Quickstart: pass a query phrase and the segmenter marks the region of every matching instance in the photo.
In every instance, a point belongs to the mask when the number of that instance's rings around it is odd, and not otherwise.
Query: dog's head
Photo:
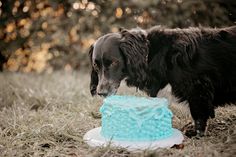
[[[133,30],[122,30],[117,33],[111,33],[103,36],[98,39],[91,47],[89,52],[90,60],[92,68],[91,74],[90,91],[92,95],[97,94],[101,96],[106,96],[111,95],[116,93],[121,81],[122,81],[125,77],[128,85],[135,86],[139,88],[143,88],[147,75],[146,74],[147,65],[148,47],[148,42],[144,31],[140,29]]]

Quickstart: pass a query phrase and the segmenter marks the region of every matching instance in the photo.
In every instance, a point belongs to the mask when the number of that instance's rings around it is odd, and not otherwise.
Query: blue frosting
[[[101,135],[106,138],[117,140],[141,141],[162,139],[171,136],[173,131],[172,126],[172,112],[168,108],[168,103],[167,99],[161,98],[150,98],[130,96],[124,96],[114,95],[104,99],[104,102],[100,110],[102,114],[102,124]]]

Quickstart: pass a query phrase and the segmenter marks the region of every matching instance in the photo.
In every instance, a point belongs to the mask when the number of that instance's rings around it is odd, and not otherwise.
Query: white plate
[[[86,143],[92,147],[95,147],[100,146],[105,147],[109,145],[113,147],[117,147],[129,149],[127,150],[132,151],[138,151],[147,150],[145,149],[153,150],[159,148],[169,148],[176,144],[180,144],[183,142],[184,138],[182,134],[179,130],[175,129],[174,128],[172,136],[169,137],[164,139],[153,141],[118,141],[107,139],[100,135],[101,127],[99,127],[91,130],[86,133],[83,138]]]

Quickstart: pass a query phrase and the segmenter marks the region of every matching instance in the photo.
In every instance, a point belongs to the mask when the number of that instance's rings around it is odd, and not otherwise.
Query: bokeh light
[[[145,29],[158,24],[164,25],[170,27],[209,26],[216,27],[231,25],[235,24],[236,18],[236,8],[235,4],[230,5],[229,1],[225,2],[198,0],[200,1],[176,0],[145,0],[133,0],[129,1],[117,0],[118,1],[110,0],[105,1],[79,0],[60,1],[50,0],[0,0],[0,46],[1,56],[5,56],[5,62],[0,62],[0,66],[4,65],[6,70],[28,72],[51,72],[55,70],[63,69],[68,71],[79,68],[83,66],[88,66],[88,58],[87,53],[89,48],[100,35],[111,32],[118,32],[120,27],[128,28],[134,28],[138,26]]]

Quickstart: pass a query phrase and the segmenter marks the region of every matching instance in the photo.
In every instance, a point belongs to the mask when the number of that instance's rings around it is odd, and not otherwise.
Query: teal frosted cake
[[[130,96],[121,96],[115,95],[106,98],[100,110],[102,114],[102,124],[101,135],[106,138],[116,140],[135,141],[139,141],[156,140],[166,138],[172,135],[173,131],[172,124],[172,112],[168,108],[168,103],[167,99],[161,98],[150,98]]]

